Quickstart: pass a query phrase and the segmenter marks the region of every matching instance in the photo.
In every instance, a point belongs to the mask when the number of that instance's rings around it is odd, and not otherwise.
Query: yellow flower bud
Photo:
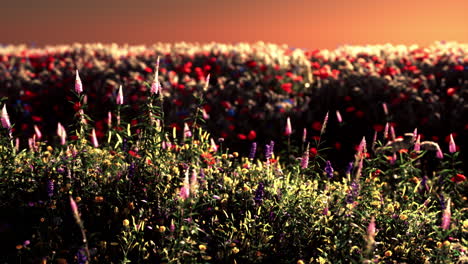
[[[232,252],[233,254],[237,254],[240,250],[236,247],[234,247],[233,249],[232,247]]]
[[[304,261],[303,260],[299,260],[298,259],[297,264],[304,264]]]
[[[399,216],[400,220],[404,221],[408,219],[408,216],[407,216],[403,214]]]
[[[446,241],[443,242],[443,246],[446,247],[450,247],[451,243],[452,242],[450,242],[446,240]]]
[[[201,244],[200,246],[199,244],[199,250],[203,252],[206,251],[207,248],[206,245]]]
[[[124,227],[128,227],[130,223],[128,219],[124,219],[123,221],[123,225]]]
[[[164,226],[160,226],[159,228],[159,232],[163,233],[164,232],[166,231],[166,227]]]
[[[391,252],[393,251],[388,250],[384,253],[386,257],[391,257],[393,253]]]

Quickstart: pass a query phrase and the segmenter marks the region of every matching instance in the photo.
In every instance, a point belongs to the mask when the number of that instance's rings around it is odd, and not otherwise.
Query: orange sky
[[[437,40],[455,41],[468,43],[468,0],[429,1],[393,0],[282,0],[240,0],[234,1],[212,0],[76,0],[41,0],[37,1],[25,0],[9,0],[2,4],[0,18],[0,43],[6,44],[35,43],[39,45],[50,44],[67,44],[75,42],[91,42],[141,44],[151,44],[159,41],[164,42],[186,41],[191,42],[208,42],[212,41],[233,43],[241,41],[254,42],[259,40],[305,48],[333,48],[343,44],[353,44],[357,45],[390,43],[395,44],[417,44],[425,46]]]

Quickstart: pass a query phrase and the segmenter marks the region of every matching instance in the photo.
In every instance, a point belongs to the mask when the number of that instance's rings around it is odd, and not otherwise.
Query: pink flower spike
[[[414,141],[417,137],[418,135],[418,131],[416,127],[413,132],[413,139]]]
[[[450,134],[449,150],[450,153],[452,153],[456,152],[456,145],[452,134]]]
[[[91,137],[92,143],[95,148],[99,147],[98,141],[96,135],[95,129],[93,128],[91,133]]]
[[[20,139],[19,138],[15,138],[15,149],[18,153],[20,144]]]
[[[208,89],[209,88],[210,74],[208,74],[206,78],[205,85],[203,89],[203,90],[205,93]]]
[[[302,169],[306,169],[308,167],[309,157],[309,145],[308,143],[305,151],[302,156],[301,161],[301,167]]]
[[[371,220],[367,228],[367,233],[368,239],[373,241],[375,237],[376,233],[375,218],[376,217],[372,216]]]
[[[290,119],[290,117],[287,117],[286,123],[285,130],[284,134],[287,136],[290,136],[292,133],[292,129]]]
[[[326,128],[328,121],[329,112],[327,112],[325,116],[323,124],[321,130],[320,135],[323,135],[326,129]]]
[[[302,142],[305,143],[307,138],[307,128],[305,128],[304,127],[303,132]]]
[[[81,80],[79,74],[78,70],[76,70],[76,74],[75,87],[75,91],[77,94],[81,94],[83,92],[83,88]]]
[[[215,142],[213,138],[211,138],[210,141],[210,150],[214,152],[217,152],[218,148],[218,147]]]
[[[421,145],[420,140],[420,135],[418,135],[416,141],[415,145],[414,146],[414,151],[419,152],[420,150]]]
[[[155,77],[152,83],[151,88],[151,92],[152,94],[156,94],[160,91],[159,76],[159,62],[160,60],[158,55],[156,66],[155,73]]]
[[[388,116],[388,108],[386,103],[382,103],[382,107],[385,115]]]
[[[116,101],[116,102],[118,105],[122,105],[123,103],[123,92],[122,85],[120,85],[117,96]]]
[[[451,210],[450,206],[451,200],[452,199],[448,198],[446,207],[443,212],[442,217],[441,229],[448,230],[450,226],[451,216]]]
[[[390,126],[390,132],[392,140],[393,141],[395,141],[396,137],[395,131],[393,126]]]
[[[186,200],[190,195],[190,184],[188,175],[189,169],[186,170],[188,171],[186,171],[183,183],[183,186],[181,187],[179,195],[182,200]]]
[[[11,125],[8,113],[7,114],[7,109],[5,104],[2,109],[1,120],[2,126],[7,129],[9,130],[11,129]]]
[[[436,157],[440,159],[443,159],[443,153],[439,145],[436,143],[437,147]]]
[[[38,126],[36,125],[34,125],[35,134],[38,140],[40,140],[42,138],[42,134]]]
[[[108,128],[111,128],[112,126],[112,114],[109,110],[107,118],[107,122]]]
[[[188,123],[184,123],[184,137],[187,138],[192,137],[192,133],[190,129],[187,124]]]
[[[343,122],[341,114],[339,110],[336,110],[336,115],[338,123],[342,123]]]
[[[387,139],[388,137],[389,127],[389,123],[387,122],[385,126],[384,133],[384,139]]]

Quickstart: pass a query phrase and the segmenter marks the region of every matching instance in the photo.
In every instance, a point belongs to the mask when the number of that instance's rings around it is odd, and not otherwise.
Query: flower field
[[[0,152],[0,260],[9,263],[467,263],[467,182],[463,158],[467,126],[465,100],[468,83],[468,46],[455,43],[437,43],[427,48],[385,45],[361,47],[344,46],[333,51],[322,50],[310,51],[262,43],[227,45],[214,43],[205,45],[181,44],[158,44],[151,47],[90,45],[59,46],[36,49],[19,46],[0,46],[1,143]]]

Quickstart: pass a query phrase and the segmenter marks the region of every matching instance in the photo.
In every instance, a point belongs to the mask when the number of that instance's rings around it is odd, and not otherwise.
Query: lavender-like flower
[[[336,116],[338,123],[342,123],[343,121],[341,114],[339,110],[336,110]]]
[[[135,168],[136,168],[135,162],[131,162],[129,167],[128,170],[128,176],[129,178],[133,178],[135,172]]]
[[[122,105],[123,103],[123,92],[122,85],[120,85],[119,88],[116,100],[116,104],[118,105]]]
[[[304,128],[303,131],[302,142],[305,143],[307,138],[307,128]]]
[[[332,166],[330,161],[328,159],[326,162],[325,171],[329,179],[330,177],[330,179],[333,178],[333,174],[334,170]]]
[[[287,117],[285,129],[284,135],[285,134],[286,136],[290,136],[292,133],[292,128],[291,124],[290,117]]]
[[[352,181],[350,186],[350,190],[347,195],[346,198],[346,203],[351,204],[349,203],[353,203],[355,199],[359,194],[360,185],[359,184],[357,180],[356,179]]]
[[[250,149],[249,155],[249,159],[251,159],[251,160],[255,158],[255,156],[257,148],[257,143],[255,142],[253,142]]]
[[[11,125],[9,117],[6,106],[5,104],[2,109],[1,120],[2,126],[7,129],[9,130],[11,129]]]
[[[449,153],[453,153],[456,152],[456,145],[452,134],[450,134],[449,150]]]
[[[323,135],[325,133],[328,121],[329,113],[328,111],[325,116],[321,130],[320,135]]]
[[[54,193],[54,184],[53,180],[49,179],[47,182],[47,193],[49,197],[52,197]]]
[[[450,226],[451,216],[451,207],[450,202],[451,204],[451,200],[449,197],[447,200],[447,203],[442,215],[442,221],[441,225],[442,229],[447,230],[448,230]]]
[[[155,76],[151,86],[151,90],[150,90],[152,94],[157,94],[160,90],[159,77],[159,64],[160,60],[158,55],[156,66],[155,72]]]
[[[38,126],[36,125],[34,125],[35,134],[38,140],[40,140],[42,138],[42,134]]]
[[[415,152],[419,152],[421,148],[420,135],[418,135],[416,139],[415,145],[414,146],[414,150]]]
[[[75,91],[77,94],[81,94],[83,92],[83,88],[81,80],[79,74],[78,70],[76,70],[76,74],[75,87]]]
[[[301,159],[301,164],[300,164],[302,169],[306,169],[308,167],[309,157],[309,144],[307,144],[306,150],[304,152]]]
[[[95,148],[99,147],[98,141],[96,135],[95,129],[93,127],[91,134],[91,139],[92,143]]]
[[[353,162],[349,162],[345,172],[347,174],[351,174],[351,172],[353,168]]]
[[[269,161],[271,159],[274,149],[274,141],[271,141],[269,145],[267,144],[265,148],[265,156],[267,161]]]
[[[262,182],[260,182],[255,192],[255,195],[254,200],[256,204],[257,205],[261,205],[263,201],[264,193],[265,195],[264,188],[264,183]]]

